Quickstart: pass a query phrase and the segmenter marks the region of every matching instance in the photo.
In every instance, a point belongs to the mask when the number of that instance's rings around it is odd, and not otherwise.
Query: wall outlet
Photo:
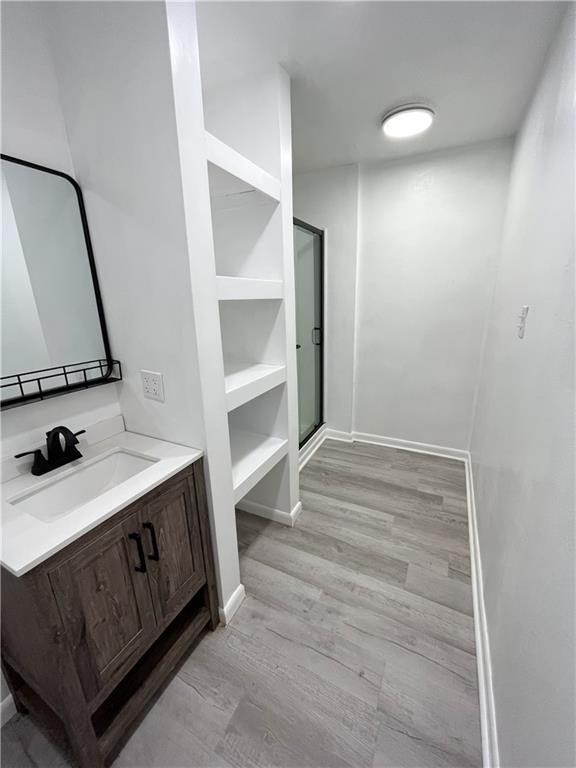
[[[162,402],[165,400],[164,395],[163,377],[161,373],[145,370],[141,370],[141,375],[143,392],[145,397]]]

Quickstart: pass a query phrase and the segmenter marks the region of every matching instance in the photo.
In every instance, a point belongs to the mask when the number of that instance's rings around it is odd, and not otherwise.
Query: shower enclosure
[[[298,390],[299,410],[299,442],[301,448],[324,423],[323,409],[323,287],[324,235],[323,231],[294,218],[295,281]]]

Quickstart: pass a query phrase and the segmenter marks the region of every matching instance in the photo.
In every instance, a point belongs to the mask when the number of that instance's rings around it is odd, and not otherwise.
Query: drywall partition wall
[[[204,440],[193,309],[179,161],[165,5],[158,2],[102,3],[44,3],[72,157],[78,181],[83,188],[112,346],[123,367],[124,380],[119,391],[121,406],[128,430],[202,448]],[[165,402],[157,402],[143,397],[140,369],[163,373]]]
[[[215,278],[215,260],[211,224],[208,173],[205,151],[204,126],[195,7],[192,3],[167,3],[167,18],[180,165],[190,275],[194,306],[200,373],[200,392],[204,418],[207,456],[207,480],[220,595],[221,617],[226,623],[242,601],[244,591],[240,578],[234,507],[231,462],[224,385],[224,377]]]
[[[499,247],[509,174],[511,141],[496,141],[392,163],[361,165],[359,202],[360,222],[356,342],[356,372],[354,424],[355,431],[456,449],[467,449],[480,360],[483,329]]]
[[[325,231],[325,334],[325,383],[324,418],[329,428],[348,433],[352,432],[355,308],[358,218],[358,165],[347,165],[320,171],[295,175],[293,188],[295,217]]]
[[[282,473],[283,482],[289,490],[285,495],[290,499],[292,516],[299,514],[301,507],[299,488],[298,453],[299,442],[298,431],[297,367],[296,356],[296,322],[293,230],[292,147],[291,86],[290,79],[286,71],[279,67],[273,76],[276,96],[276,112],[278,123],[278,163],[281,188],[281,241],[284,287],[284,300],[287,378],[286,383],[286,401],[288,457],[284,462],[284,470],[279,464],[277,472]]]
[[[54,168],[75,176],[59,95],[58,84],[48,41],[42,7],[44,3],[3,2],[0,7],[2,34],[2,151],[7,154]],[[100,388],[61,397],[41,403],[28,404],[2,413],[2,455],[11,454],[29,446],[19,441],[20,434],[25,442],[35,435],[34,441],[39,444],[47,428],[59,423],[80,420],[88,424],[119,412],[117,385],[107,385]]]
[[[3,2],[1,7],[2,41],[2,152],[75,175],[59,98],[58,86],[41,10],[42,2]]]
[[[576,123],[574,102],[576,58],[573,10],[566,18],[516,145],[502,254],[490,318],[471,447],[486,612],[490,645],[501,766],[576,766],[576,702],[575,575],[574,444],[574,214],[576,207],[574,188]],[[517,337],[518,315],[523,305],[530,306],[524,339]]]
[[[78,178],[83,187],[113,346],[122,361],[124,378],[120,400],[128,430],[207,449],[208,485],[221,604],[226,605],[240,585],[232,499],[226,497],[227,480],[217,474],[222,456],[207,444],[203,413],[206,409],[206,388],[201,386],[197,340],[212,338],[203,313],[193,304],[215,288],[206,281],[205,265],[209,260],[210,230],[200,82],[193,4],[151,2],[103,3],[62,3],[47,12],[71,150]],[[141,368],[163,373],[165,403],[143,399],[140,375]],[[190,186],[194,187],[194,202],[190,209]],[[203,364],[211,362],[204,353]]]

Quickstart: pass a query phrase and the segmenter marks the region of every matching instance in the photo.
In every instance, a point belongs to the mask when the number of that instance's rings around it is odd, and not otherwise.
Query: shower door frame
[[[299,444],[299,449],[302,449],[315,434],[325,426],[324,411],[324,390],[325,378],[324,374],[325,362],[325,313],[325,298],[324,294],[325,286],[325,234],[324,230],[320,229],[293,216],[293,225],[301,228],[319,236],[320,246],[320,281],[319,292],[321,325],[320,344],[321,350],[320,361],[319,386],[320,394],[319,407],[320,413],[318,422],[314,427]]]

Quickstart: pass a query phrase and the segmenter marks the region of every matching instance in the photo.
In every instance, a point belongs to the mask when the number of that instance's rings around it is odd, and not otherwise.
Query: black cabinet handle
[[[136,542],[137,549],[140,562],[140,565],[135,566],[135,570],[138,572],[144,573],[147,571],[144,551],[140,534],[138,533],[130,533],[128,536],[129,539]]]
[[[149,531],[153,551],[152,554],[148,555],[148,559],[155,561],[159,561],[160,557],[157,539],[154,526],[151,522],[147,522],[143,524],[143,528]]]

